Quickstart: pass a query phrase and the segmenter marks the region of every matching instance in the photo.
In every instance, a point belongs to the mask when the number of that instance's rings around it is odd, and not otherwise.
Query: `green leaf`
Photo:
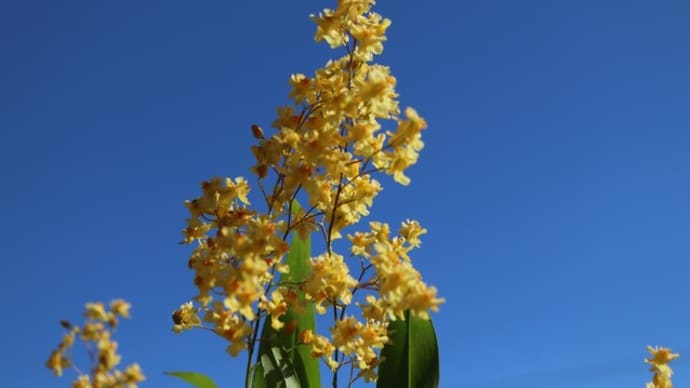
[[[405,313],[406,319],[393,321],[389,323],[388,332],[390,342],[384,346],[381,355],[384,359],[379,367],[379,376],[377,382],[377,388],[436,388],[439,384],[439,353],[436,335],[431,320],[426,320],[413,316],[409,311]]]
[[[173,376],[178,378],[198,388],[218,388],[215,382],[209,377],[203,374],[194,372],[187,372],[180,371],[176,372],[163,372],[167,375]]]
[[[270,351],[261,356],[260,363],[263,374],[264,380],[267,386],[273,388],[302,388],[293,365],[287,359],[288,355],[286,351],[277,347],[272,347]]]
[[[264,370],[260,361],[255,365],[253,370],[252,379],[252,388],[268,388],[267,382],[264,377]]]
[[[281,319],[286,325],[278,332],[271,327],[270,319],[266,319],[262,329],[256,368],[253,375],[252,384],[254,388],[274,387],[264,377],[269,372],[263,362],[263,356],[275,357],[274,350],[276,348],[285,352],[285,356],[281,359],[282,363],[291,365],[294,369],[298,380],[303,387],[321,387],[320,376],[319,360],[311,357],[311,346],[299,344],[298,336],[303,330],[308,329],[315,332],[316,324],[315,312],[312,304],[306,303],[305,294],[297,289],[298,299],[304,308],[298,311],[290,307]],[[280,281],[290,283],[298,283],[305,280],[310,273],[311,241],[309,236],[303,240],[298,234],[293,232],[289,251],[285,263],[290,267],[290,272],[281,275]],[[301,208],[297,201],[293,201],[292,208],[293,215]]]

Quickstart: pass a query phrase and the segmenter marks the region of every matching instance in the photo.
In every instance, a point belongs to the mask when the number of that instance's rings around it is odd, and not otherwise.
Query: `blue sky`
[[[509,387],[568,387],[601,388],[643,386],[650,376],[642,362],[647,344],[668,346],[683,354],[675,364],[675,386],[690,387],[690,318],[687,301],[690,267],[690,23],[690,3],[681,0],[481,1],[445,1],[421,2],[380,0],[376,10],[393,21],[381,63],[390,65],[397,80],[402,106],[414,106],[430,123],[420,161],[410,172],[411,186],[399,187],[386,180],[372,217],[395,224],[406,218],[417,218],[430,230],[414,259],[427,280],[448,300],[434,319],[441,342],[441,386],[476,388]],[[123,297],[133,303],[133,318],[117,332],[125,362],[139,361],[151,387],[184,387],[161,373],[166,370],[197,370],[213,376],[224,387],[240,386],[245,360],[226,357],[223,341],[201,332],[173,335],[169,313],[195,293],[186,264],[189,248],[178,246],[187,213],[182,202],[197,195],[199,182],[212,176],[246,176],[252,162],[250,124],[271,125],[276,107],[287,103],[288,77],[293,72],[311,73],[336,54],[313,43],[313,26],[306,17],[333,2],[318,1],[50,1],[7,1],[0,4],[0,168],[5,185],[0,195],[4,271],[0,271],[3,382],[12,387],[68,386],[69,379],[56,380],[42,364],[61,336],[58,319],[77,319],[85,302]]]

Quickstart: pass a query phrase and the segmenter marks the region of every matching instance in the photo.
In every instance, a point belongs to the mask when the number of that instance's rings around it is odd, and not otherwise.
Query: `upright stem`
[[[332,381],[332,386],[333,388],[337,388],[338,384],[338,369],[337,369],[333,372]]]
[[[252,378],[251,374],[252,368],[252,360],[258,332],[261,319],[261,315],[257,315],[254,325],[254,328],[251,339],[248,344],[248,355],[246,368],[245,383],[245,388],[249,388]]]
[[[334,223],[340,195],[342,191],[343,185],[343,175],[341,172],[340,176],[338,186],[335,197],[332,212],[330,216],[330,219],[328,227],[327,240],[327,250],[330,255],[332,252],[332,236]]]
[[[330,217],[330,221],[328,226],[327,241],[327,250],[330,255],[331,252],[332,236],[336,213],[338,207],[338,203],[340,195],[342,190],[343,184],[343,174],[341,173],[334,201],[334,205]],[[339,368],[337,366],[334,372],[333,371],[332,386],[333,388],[337,388],[338,382],[338,372]],[[333,299],[333,307],[334,322],[338,320],[337,307]],[[339,356],[339,352],[336,348],[334,358],[337,363]]]
[[[344,187],[343,182],[344,174],[341,172],[339,179],[338,186],[334,202],[334,204],[329,224],[327,238],[327,248],[329,255],[331,252],[332,234],[339,198]],[[350,57],[348,68],[348,89],[352,89],[352,81],[354,73],[353,64],[354,57],[353,53],[356,45],[356,41],[355,39],[351,50],[346,44],[346,48]],[[337,388],[338,384],[338,377],[339,365],[333,373],[332,384],[332,388]],[[339,319],[337,309],[336,302],[334,299],[333,304],[334,323]],[[338,363],[339,356],[339,352],[336,347],[334,354],[334,360]],[[341,125],[341,135],[344,135],[345,127]],[[341,321],[344,313],[344,306],[340,316]],[[347,144],[342,148],[347,149]]]
[[[249,388],[250,387],[251,375],[251,362],[253,355],[253,346],[250,346],[249,350],[248,351],[248,355],[247,362],[245,380],[245,388]]]

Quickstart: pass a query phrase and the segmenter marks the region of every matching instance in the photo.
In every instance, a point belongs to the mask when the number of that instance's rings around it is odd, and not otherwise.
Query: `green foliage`
[[[391,321],[387,332],[391,341],[384,346],[381,354],[384,359],[379,367],[379,377],[377,383],[377,388],[436,388],[439,384],[439,355],[436,335],[431,320],[425,320],[414,316],[406,311],[406,320]]]
[[[215,382],[209,377],[203,374],[194,372],[187,372],[179,371],[177,372],[165,372],[165,374],[171,376],[176,377],[188,383],[197,388],[218,388]]]
[[[281,348],[271,346],[270,350],[262,354],[255,370],[255,380],[253,384],[254,388],[298,388],[302,387],[293,365],[288,360],[288,352]]]
[[[262,330],[256,367],[254,371],[252,384],[253,388],[274,387],[269,380],[269,375],[275,376],[275,368],[282,372],[293,370],[298,384],[304,387],[321,387],[319,361],[311,356],[311,347],[307,345],[300,345],[298,339],[299,333],[306,329],[316,332],[315,315],[313,306],[305,302],[305,297],[303,291],[297,290],[299,302],[305,307],[298,312],[293,308],[289,308],[287,312],[281,319],[285,324],[284,328],[277,331],[271,327],[270,319],[266,319]],[[290,269],[290,273],[282,274],[280,279],[282,283],[294,285],[304,280],[310,274],[311,238],[301,239],[297,233],[293,233],[292,239],[286,261]],[[299,209],[299,204],[294,200],[291,207],[294,215]],[[293,380],[284,380],[286,384]],[[282,355],[279,359],[276,354]],[[288,388],[292,385],[283,385]]]

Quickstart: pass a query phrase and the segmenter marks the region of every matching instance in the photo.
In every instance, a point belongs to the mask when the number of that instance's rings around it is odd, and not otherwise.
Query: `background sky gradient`
[[[397,79],[402,107],[413,106],[430,123],[420,161],[410,170],[411,186],[401,187],[386,179],[371,216],[394,225],[407,218],[417,218],[429,231],[413,259],[427,282],[436,285],[447,302],[433,318],[441,341],[441,387],[540,387],[641,388],[651,376],[643,362],[646,344],[668,346],[682,355],[673,365],[677,387],[690,387],[690,238],[690,2],[678,0],[379,1],[376,10],[393,21],[385,51],[378,61],[390,66]],[[67,387],[72,376],[58,380],[42,365],[61,337],[60,319],[77,320],[85,302],[123,297],[133,303],[133,320],[124,322],[116,335],[125,363],[139,361],[148,379],[143,387],[185,387],[161,372],[168,370],[196,370],[213,376],[223,388],[240,386],[246,357],[231,360],[225,353],[225,341],[203,332],[172,334],[170,313],[194,294],[191,272],[185,267],[190,248],[178,245],[187,212],[182,201],[198,196],[200,181],[213,176],[249,176],[252,123],[269,128],[277,106],[286,104],[290,73],[310,73],[338,54],[313,43],[314,26],[307,18],[333,1],[62,1],[26,0],[0,2],[0,175],[5,183],[0,193],[0,237],[4,249],[1,279],[2,384],[13,387]]]

